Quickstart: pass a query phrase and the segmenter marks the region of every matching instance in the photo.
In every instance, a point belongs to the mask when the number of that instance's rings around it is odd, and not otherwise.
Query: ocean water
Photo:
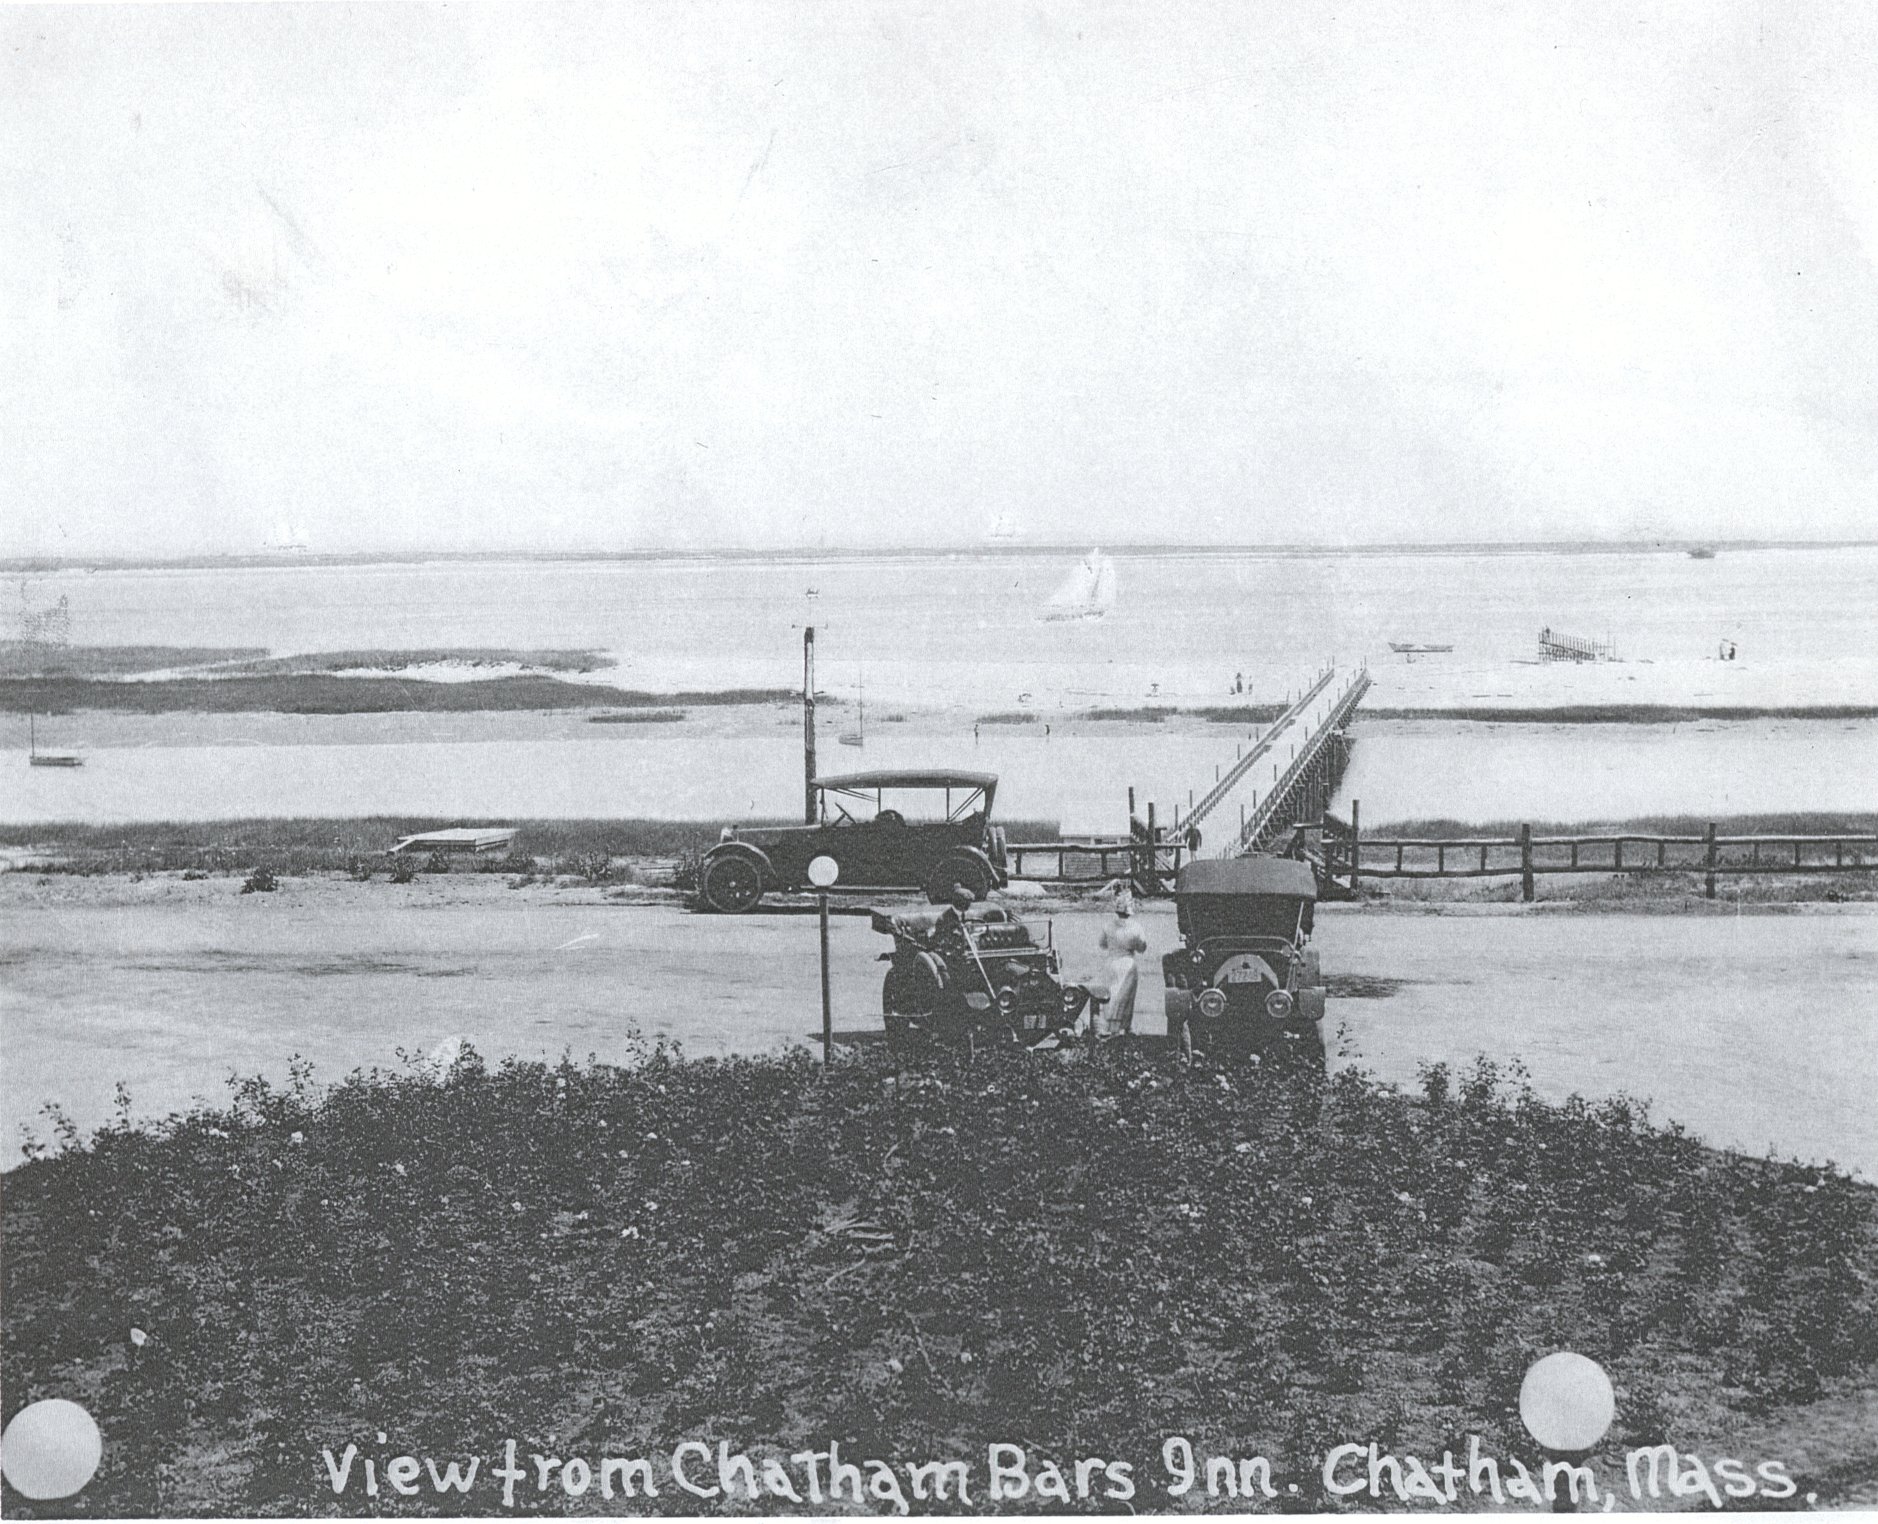
[[[1369,659],[1374,683],[1365,710],[1425,705],[1515,708],[1589,703],[1754,706],[1878,703],[1878,548],[1723,553],[1710,562],[1671,553],[1117,556],[1121,600],[1103,621],[1050,623],[1039,614],[1076,556],[1053,554],[426,564],[110,570],[31,577],[21,591],[29,607],[68,598],[75,643],[261,646],[277,653],[393,647],[597,648],[619,660],[598,679],[658,691],[800,684],[802,626],[818,627],[818,687],[867,702],[871,723],[865,752],[832,746],[848,715],[828,715],[822,766],[954,765],[999,771],[1007,817],[1056,819],[1072,832],[1121,830],[1130,786],[1169,818],[1233,761],[1241,730],[1144,727],[1125,735],[1040,737],[1037,726],[972,728],[975,715],[1020,709],[1044,720],[1103,705],[1230,703],[1239,679],[1249,700],[1278,700],[1302,688],[1325,659]],[[698,739],[647,727],[592,726],[581,738],[483,739],[454,727],[455,739],[363,744],[89,746],[82,770],[0,768],[0,820],[15,822],[292,815],[628,816],[722,819],[792,815],[800,796],[800,745],[791,730]],[[1641,814],[1870,809],[1878,798],[1878,722],[1769,718],[1673,725],[1525,725],[1363,721],[1343,799],[1362,798],[1364,818],[1585,819]],[[1535,661],[1541,625],[1614,641],[1619,660],[1572,667]],[[897,707],[944,710],[949,720],[899,733],[884,718]],[[1390,640],[1454,644],[1452,654],[1407,660],[1388,651]],[[1716,660],[1720,641],[1735,643],[1735,661]]]
[[[1066,552],[840,559],[548,561],[105,570],[30,577],[21,592],[32,607],[69,598],[74,643],[263,646],[277,653],[392,647],[596,648],[620,663],[604,680],[656,690],[799,684],[802,626],[817,626],[820,686],[881,702],[1074,709],[1102,702],[1225,700],[1239,674],[1256,696],[1280,697],[1327,659],[1371,661],[1379,703],[1691,702],[1794,705],[1871,700],[1878,691],[1878,546],[1722,553],[1706,562],[1678,553],[1564,553],[1115,555],[1121,598],[1106,619],[1052,623],[1041,618],[1049,594],[1077,559]],[[1620,661],[1579,667],[1535,663],[1542,626],[1614,642]],[[1453,654],[1408,661],[1389,652],[1390,641],[1454,644]],[[1735,662],[1714,660],[1723,640],[1735,643]]]
[[[801,805],[800,740],[788,735],[687,738],[623,727],[593,727],[608,735],[579,739],[89,749],[81,770],[7,768],[0,789],[0,822],[199,820],[263,816],[452,815],[467,819],[596,817],[719,820],[792,818]],[[1366,828],[1408,819],[1543,820],[1621,819],[1661,813],[1722,815],[1790,810],[1869,811],[1878,797],[1878,723],[1757,719],[1711,726],[1361,723],[1338,807],[1359,798]],[[1006,819],[1055,820],[1071,833],[1118,833],[1126,830],[1128,790],[1171,821],[1234,760],[1233,734],[1160,734],[1144,726],[1141,733],[1097,738],[1024,735],[870,737],[864,752],[822,745],[823,769],[947,765],[992,771],[1001,777],[997,812]],[[1205,830],[1222,843],[1237,822],[1237,792]]]

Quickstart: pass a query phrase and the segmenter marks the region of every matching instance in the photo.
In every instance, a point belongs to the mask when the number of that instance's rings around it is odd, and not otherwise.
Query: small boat
[[[82,766],[84,759],[77,754],[39,753],[36,747],[36,726],[34,717],[29,715],[29,765],[36,767],[52,767],[73,768]]]
[[[1452,643],[1443,644],[1391,641],[1390,648],[1393,652],[1405,655],[1450,653],[1455,649]]]
[[[857,681],[858,693],[858,704],[857,729],[852,732],[843,733],[838,736],[839,745],[856,747],[865,747],[865,709],[864,672]]]
[[[1010,519],[1008,515],[1001,513],[985,537],[987,544],[994,546],[1014,544],[1020,537],[1020,530]]]
[[[1116,570],[1113,561],[1098,548],[1093,548],[1050,596],[1042,616],[1047,621],[1090,620],[1102,618],[1115,607],[1118,591]]]

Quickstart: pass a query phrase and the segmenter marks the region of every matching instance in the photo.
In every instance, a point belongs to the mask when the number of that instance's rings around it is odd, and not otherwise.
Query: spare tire
[[[976,901],[984,901],[994,886],[994,881],[983,863],[974,857],[961,853],[944,860],[927,879],[926,892],[930,903],[949,904],[954,887],[963,888]]]
[[[948,982],[944,961],[932,953],[923,951],[914,956],[895,960],[883,983],[883,1014],[890,1016],[925,1016],[935,1012]]]

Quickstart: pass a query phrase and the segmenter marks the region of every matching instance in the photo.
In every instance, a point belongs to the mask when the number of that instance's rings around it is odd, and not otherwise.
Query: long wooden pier
[[[1140,894],[1162,894],[1181,865],[1211,839],[1210,852],[1228,857],[1268,849],[1291,838],[1299,827],[1317,828],[1348,760],[1347,725],[1371,682],[1366,668],[1340,669],[1333,664],[1318,671],[1303,693],[1263,732],[1252,731],[1230,765],[1222,762],[1209,789],[1189,792],[1190,806],[1184,813],[1176,805],[1171,822],[1158,817],[1155,803],[1148,802],[1145,820],[1136,816],[1133,789],[1129,797],[1130,834],[1122,838],[1080,838],[1059,842],[1011,843],[1006,847],[1011,877],[1043,882],[1090,883],[1126,877]],[[1227,812],[1236,801],[1236,819]]]

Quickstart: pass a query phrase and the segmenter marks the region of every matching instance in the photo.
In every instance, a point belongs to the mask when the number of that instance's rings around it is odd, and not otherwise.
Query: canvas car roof
[[[1317,879],[1310,864],[1297,859],[1268,856],[1252,856],[1221,859],[1202,859],[1189,862],[1178,870],[1175,885],[1176,895],[1264,895],[1316,899]]]
[[[817,777],[814,787],[845,789],[893,787],[930,788],[960,787],[989,789],[997,784],[997,775],[985,773],[926,770],[878,770]]]

